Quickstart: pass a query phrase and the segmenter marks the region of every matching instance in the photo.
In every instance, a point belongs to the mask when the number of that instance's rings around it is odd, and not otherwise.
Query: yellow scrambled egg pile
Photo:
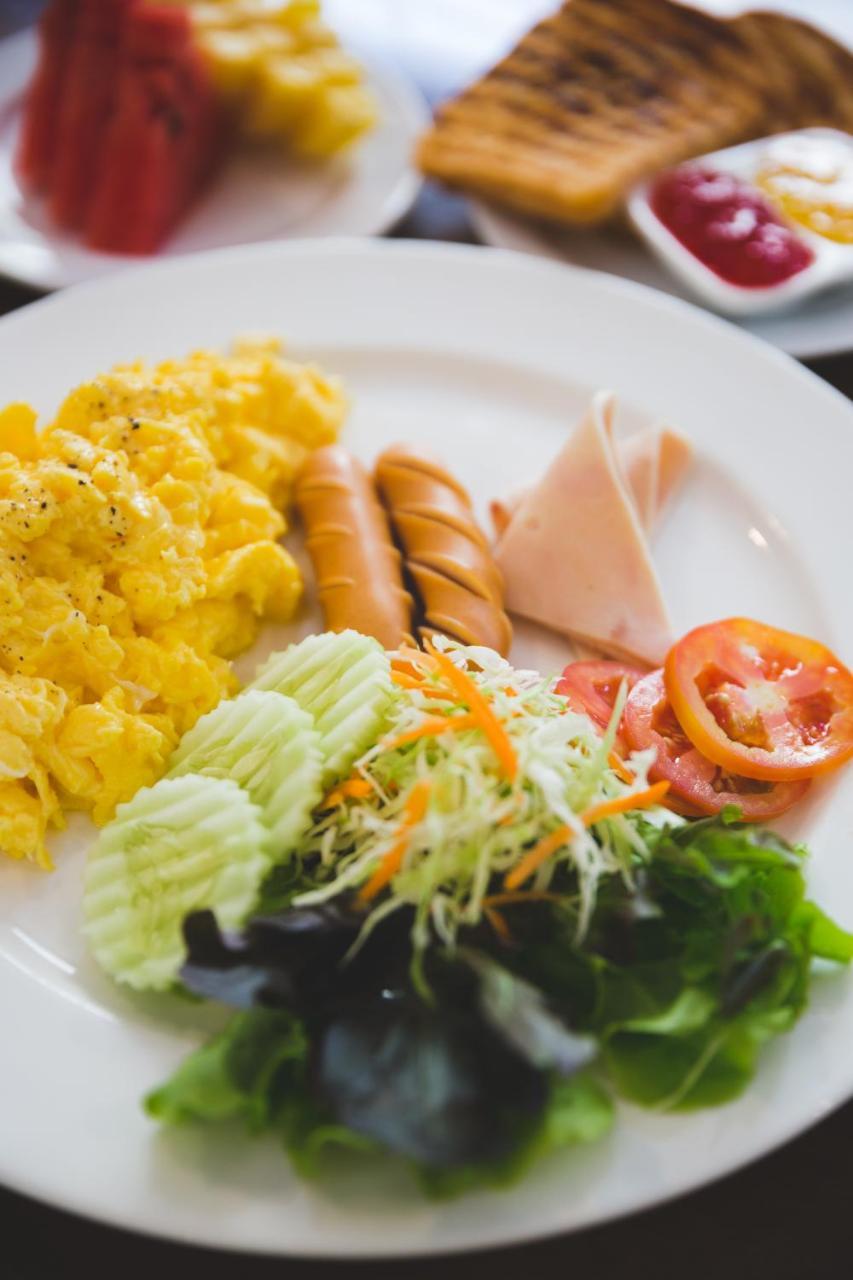
[[[205,351],[151,368],[140,363],[119,367],[72,392],[46,430],[36,433],[34,412],[22,404],[0,411],[0,850],[50,866],[45,844],[46,827],[62,824],[62,806],[90,809],[96,822],[108,820],[116,805],[159,777],[179,735],[236,686],[228,660],[254,642],[261,619],[292,617],[301,592],[300,573],[279,541],[293,477],[310,450],[335,438],[346,408],[341,388],[314,368],[283,359],[276,344],[246,341],[227,356]]]

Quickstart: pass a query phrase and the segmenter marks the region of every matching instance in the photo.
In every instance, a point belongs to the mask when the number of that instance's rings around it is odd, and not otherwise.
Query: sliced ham
[[[655,425],[637,432],[625,439],[615,442],[615,450],[640,521],[647,533],[651,533],[676,489],[680,485],[692,456],[692,447],[685,437],[667,426]],[[520,488],[503,499],[493,499],[488,506],[497,540],[502,537],[520,503],[531,490]]]
[[[661,589],[638,512],[611,439],[615,399],[611,393],[598,393],[584,418],[536,486],[522,498],[497,547],[496,560],[505,578],[507,605],[510,611],[608,653],[659,666],[673,640]]]
[[[652,531],[686,471],[692,452],[690,444],[683,436],[666,426],[656,425],[636,433],[616,445],[617,455],[635,504],[640,521],[647,533]]]

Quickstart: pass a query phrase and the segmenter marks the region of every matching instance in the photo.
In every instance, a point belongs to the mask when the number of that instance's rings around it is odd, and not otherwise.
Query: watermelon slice
[[[213,170],[222,151],[224,130],[214,86],[195,46],[190,19],[185,10],[147,4],[130,12],[125,28],[116,109],[104,143],[85,227],[86,242],[92,247],[113,252],[140,254],[153,252],[167,236]]]
[[[123,28],[138,0],[79,0],[79,10],[74,39],[71,46],[55,128],[55,153],[49,195],[50,212],[58,225],[69,228],[82,226],[100,159],[102,139],[115,104],[119,54]]]
[[[70,50],[74,36],[80,0],[54,0],[42,14],[39,24],[39,55],[36,69],[27,91],[22,113],[21,126],[15,158],[15,173],[24,192],[41,194],[47,189],[52,171],[55,148],[57,114],[63,97]]]

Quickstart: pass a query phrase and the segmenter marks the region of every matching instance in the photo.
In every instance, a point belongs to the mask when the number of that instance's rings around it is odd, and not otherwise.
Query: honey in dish
[[[789,219],[826,238],[842,244],[853,244],[853,139],[846,136],[829,137],[807,135],[780,139],[769,148],[760,167],[757,182],[764,192]]]

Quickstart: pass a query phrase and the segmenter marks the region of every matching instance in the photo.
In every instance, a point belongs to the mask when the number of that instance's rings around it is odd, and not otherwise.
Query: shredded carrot
[[[446,690],[432,687],[426,684],[424,675],[415,676],[396,668],[392,668],[391,675],[392,682],[399,687],[418,692],[428,698],[444,700],[449,700],[450,696]]]
[[[462,700],[468,704],[471,714],[474,715],[496,754],[506,776],[511,781],[515,778],[518,768],[517,756],[508,735],[481,692],[468,675],[445,655],[426,641],[427,652],[435,660],[442,675]]]
[[[581,821],[588,827],[605,818],[625,812],[649,807],[659,802],[669,789],[669,783],[661,780],[642,791],[627,794],[591,807],[581,815]]]
[[[506,945],[512,945],[513,939],[511,932],[507,923],[502,914],[493,907],[489,906],[484,903],[483,908],[484,915],[500,941]]]
[[[418,648],[405,642],[396,649],[386,651],[388,657],[394,666],[398,662],[410,662],[413,658],[416,659],[420,658],[421,652]]]
[[[513,891],[526,881],[544,862],[567,843],[571,835],[571,829],[564,824],[539,841],[504,878],[504,886],[507,891]],[[581,822],[587,827],[610,816],[652,806],[660,800],[669,788],[669,782],[659,782],[642,791],[627,794],[591,807],[581,815]]]
[[[417,742],[418,738],[437,738],[440,734],[450,732],[457,733],[463,729],[476,729],[478,722],[476,716],[468,715],[460,716],[432,716],[429,720],[425,720],[413,729],[407,729],[405,733],[398,733],[396,738],[388,738],[381,745],[385,751],[395,751],[409,742]]]
[[[634,776],[630,771],[625,763],[614,750],[608,755],[608,764],[621,780],[631,785],[635,780]]]
[[[551,856],[567,843],[571,836],[571,829],[566,825],[562,825],[541,840],[527,852],[520,862],[508,872],[504,879],[505,890],[510,892],[515,890],[525,881]]]
[[[419,690],[422,686],[422,679],[413,676],[401,670],[396,669],[392,669],[391,674],[392,683],[404,688]]]
[[[431,656],[418,649],[403,645],[398,650],[387,652],[393,670],[402,671],[406,674],[422,675],[424,670],[430,671],[435,669],[435,664]]]
[[[516,689],[511,686],[506,686],[502,691],[506,696],[513,697],[517,697],[518,693]]]
[[[371,783],[360,777],[353,777],[339,784],[328,793],[320,805],[320,809],[329,809],[338,805],[346,798],[363,798],[375,791]]]
[[[383,857],[377,868],[359,893],[360,900],[364,902],[372,900],[387,884],[401,867],[409,842],[411,829],[423,819],[427,808],[432,783],[425,779],[415,784],[405,802],[402,818],[395,841]]]

